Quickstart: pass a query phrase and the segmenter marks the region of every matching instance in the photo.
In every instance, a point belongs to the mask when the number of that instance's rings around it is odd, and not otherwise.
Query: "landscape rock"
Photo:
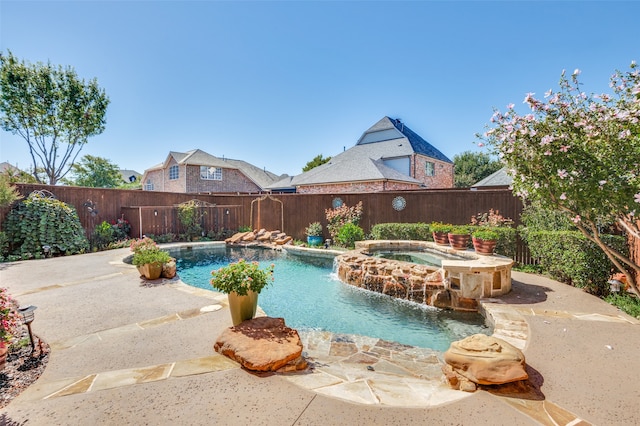
[[[216,340],[214,350],[226,356],[239,363],[248,370],[263,372],[279,372],[303,370],[308,366],[302,355],[303,347],[297,331],[286,326],[283,318],[258,317],[244,322],[236,326],[226,329]]]
[[[163,265],[163,269],[161,275],[161,277],[168,279],[173,279],[176,275],[176,268],[177,270],[176,260],[172,258],[173,259]]]
[[[505,341],[494,337],[481,334],[476,334],[452,343],[450,347],[444,354],[444,362],[451,367],[452,371],[459,375],[458,380],[461,389],[464,384],[464,378],[474,383],[484,385],[496,385],[529,379],[525,367],[525,358],[523,353],[518,349]],[[445,367],[444,372],[451,385],[450,375]]]
[[[248,234],[248,232],[239,232],[230,237],[226,239],[225,240],[226,243],[231,244],[235,244],[241,241],[244,236]]]

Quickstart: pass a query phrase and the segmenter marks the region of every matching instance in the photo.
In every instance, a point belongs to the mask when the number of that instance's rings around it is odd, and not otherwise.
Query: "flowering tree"
[[[635,240],[640,239],[638,216],[640,212],[640,74],[634,61],[628,72],[617,71],[610,79],[614,95],[602,94],[588,95],[580,90],[579,69],[569,77],[562,73],[559,91],[548,90],[542,100],[529,93],[523,101],[532,109],[530,114],[521,115],[516,112],[513,104],[508,105],[506,112],[495,111],[491,120],[493,124],[480,138],[497,152],[513,178],[513,191],[524,200],[541,202],[547,206],[565,212],[585,236],[599,246],[618,269],[624,273],[634,293],[639,296],[640,264],[605,244],[600,237],[604,223],[615,223]]]

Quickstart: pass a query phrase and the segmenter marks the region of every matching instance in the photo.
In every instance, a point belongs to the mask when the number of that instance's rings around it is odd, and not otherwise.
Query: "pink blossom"
[[[634,200],[636,203],[640,203],[640,193],[638,193],[634,195]]]
[[[530,92],[528,93],[527,93],[524,99],[523,103],[528,103],[532,101],[535,94],[536,93]]]
[[[551,135],[545,135],[541,140],[540,145],[542,146],[547,145],[553,141],[554,139],[555,138]]]
[[[550,96],[551,96],[552,92],[553,93],[552,89],[549,89],[546,93],[545,91],[544,97],[546,98]]]
[[[512,103],[511,103],[507,105],[507,108],[511,110],[512,109],[516,106]]]
[[[580,75],[581,71],[580,70],[576,68],[573,73],[572,75],[575,76]]]
[[[565,193],[562,193],[559,198],[562,200],[566,200],[567,198]]]
[[[573,219],[572,217],[572,221],[577,224],[578,223],[582,220],[581,219],[580,215],[576,215]]]
[[[565,152],[567,152],[570,147],[571,146],[566,145],[562,145],[560,148],[560,151]]]
[[[485,145],[485,144],[481,142],[476,145],[479,147],[484,147]]]
[[[548,156],[552,155],[552,152],[548,150],[544,152],[545,157],[546,156]]]
[[[619,133],[619,137],[620,139],[624,139],[630,137],[631,135],[631,131],[629,129],[625,129],[627,130],[624,130]]]
[[[568,175],[567,171],[564,169],[558,169],[557,172],[558,176],[562,179],[566,178]]]

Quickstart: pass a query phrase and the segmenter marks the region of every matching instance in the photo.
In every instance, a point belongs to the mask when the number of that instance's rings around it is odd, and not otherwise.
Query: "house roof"
[[[142,176],[139,172],[135,171],[136,170],[121,169],[119,171],[121,175],[121,179],[125,182],[130,183],[135,182],[139,182]],[[133,180],[131,179],[134,178]]]
[[[242,160],[229,159],[216,157],[199,149],[195,149],[184,153],[180,152],[171,151],[164,162],[155,166],[147,170],[161,169],[167,167],[173,158],[179,165],[191,165],[235,169],[241,172],[261,188],[264,188],[282,177],[263,169],[259,168],[249,163]]]
[[[409,144],[413,153],[421,154],[444,162],[452,163],[452,161],[441,152],[413,131],[398,119],[393,119],[385,116],[375,124],[363,133],[357,144],[362,145],[386,140],[405,139]]]
[[[510,186],[512,183],[512,177],[508,175],[506,168],[502,168],[487,177],[483,179],[471,186],[471,188],[494,187]]]
[[[328,162],[301,174],[278,181],[267,187],[273,190],[306,185],[314,185],[347,182],[390,180],[420,185],[421,182],[384,164],[384,160],[407,157],[417,153],[445,162],[452,163],[447,157],[398,120],[389,118],[385,116],[362,134],[356,145],[349,149],[332,157]]]

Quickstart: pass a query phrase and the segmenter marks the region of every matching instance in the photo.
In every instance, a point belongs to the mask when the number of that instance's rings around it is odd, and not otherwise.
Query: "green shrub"
[[[0,231],[0,261],[4,261],[9,254],[9,243],[8,238],[5,232],[4,231]]]
[[[558,280],[584,289],[589,292],[599,296],[606,295],[609,290],[608,281],[614,269],[613,265],[600,248],[578,231],[532,231],[525,228],[520,231],[528,245],[532,255],[539,259],[539,263],[544,272]],[[603,234],[600,238],[608,245],[623,253],[628,253],[628,247],[624,237]]]
[[[610,294],[604,299],[609,303],[617,307],[629,315],[636,318],[640,319],[640,299],[637,298],[625,293],[618,294]]]
[[[371,233],[372,239],[381,240],[407,240],[430,241],[433,239],[428,225],[423,223],[383,223],[372,226]]]
[[[452,226],[449,232],[450,234],[455,235],[469,235],[471,232],[471,228],[470,226],[462,225],[454,225],[456,226]]]
[[[355,248],[355,242],[364,240],[365,235],[363,229],[357,225],[350,223],[346,223],[339,229],[336,238],[336,243],[340,246],[348,248]]]
[[[100,250],[104,250],[109,244],[115,240],[115,233],[112,225],[105,221],[95,226],[93,233],[91,237],[91,247]]]
[[[89,249],[89,244],[75,209],[65,203],[55,199],[45,197],[35,192],[26,199],[18,203],[9,213],[3,227],[7,235],[9,246],[9,253],[24,259],[38,258],[43,256],[43,246],[48,246],[52,255],[82,253]]]
[[[520,217],[523,226],[532,231],[575,231],[576,229],[570,219],[563,213],[561,211],[544,208],[537,205],[528,205],[524,207]]]
[[[452,229],[453,225],[440,222],[432,222],[429,226],[430,230],[433,232],[449,233]]]

